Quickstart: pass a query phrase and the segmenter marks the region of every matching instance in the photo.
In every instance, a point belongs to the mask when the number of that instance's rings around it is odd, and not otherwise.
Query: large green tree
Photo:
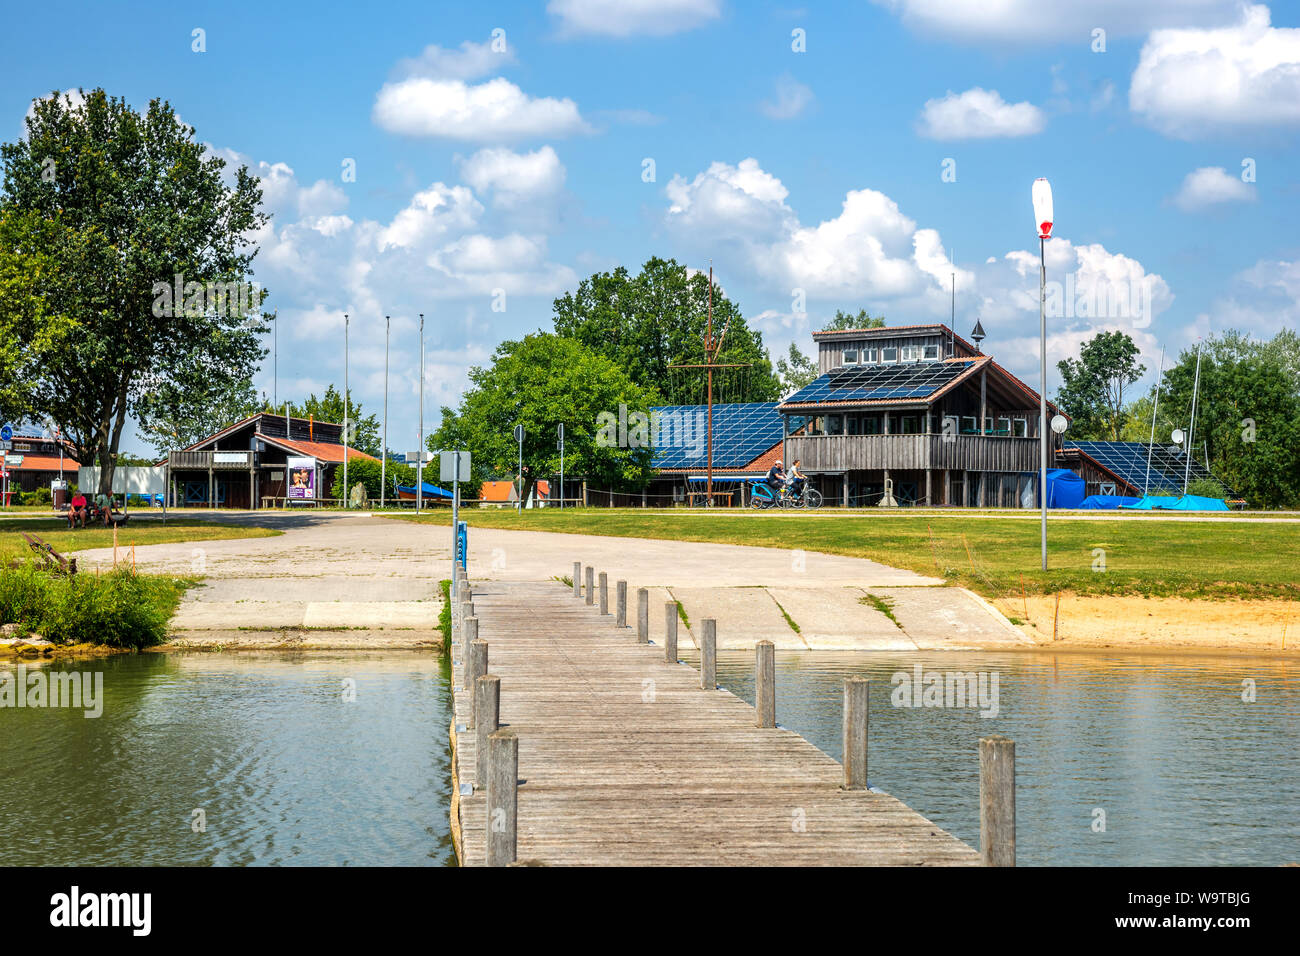
[[[345,424],[345,419],[350,432],[347,443],[358,450],[376,457],[380,456],[381,424],[376,413],[365,415],[361,403],[353,399],[349,390],[346,411],[342,394],[332,383],[327,387],[323,396],[319,398],[313,393],[302,403],[289,402],[289,414],[295,417],[314,419],[315,421]]]
[[[1212,471],[1253,505],[1269,507],[1300,506],[1300,367],[1292,361],[1295,333],[1281,332],[1269,342],[1258,342],[1237,331],[1231,330],[1203,342],[1191,453],[1201,462],[1208,451]],[[1163,420],[1156,440],[1166,440],[1172,424],[1189,432],[1196,371],[1196,350],[1188,349],[1165,373],[1161,390],[1159,419]]]
[[[857,313],[848,312],[843,310],[837,310],[834,317],[828,320],[823,326],[821,331],[836,331],[870,329],[885,327],[886,321],[884,316],[871,317],[865,308],[860,308]]]
[[[671,368],[704,363],[710,286],[707,274],[689,271],[673,259],[649,258],[636,276],[623,267],[582,279],[577,290],[554,300],[554,331],[610,359],[640,387],[658,391],[670,405],[703,402],[703,371]],[[712,291],[712,314],[714,337],[722,337],[716,363],[745,366],[715,372],[715,401],[769,401],[779,397],[781,386],[759,332],[748,326],[738,306],[724,295],[715,281]]]
[[[1145,371],[1145,365],[1139,362],[1140,351],[1127,332],[1099,332],[1081,347],[1079,359],[1068,358],[1058,363],[1062,384],[1056,398],[1057,403],[1072,419],[1071,436],[1077,439],[1098,439],[1121,440],[1127,418],[1125,396],[1127,389],[1137,381]]]
[[[59,328],[57,345],[29,356],[28,402],[74,442],[80,462],[100,464],[100,490],[108,491],[123,429],[132,415],[153,430],[166,426],[151,420],[157,413],[179,418],[186,407],[201,407],[225,383],[248,380],[265,354],[259,337],[267,329],[260,308],[262,293],[252,289],[249,274],[256,251],[249,236],[266,222],[258,181],[242,166],[227,180],[224,160],[209,154],[192,127],[180,123],[168,102],[154,98],[143,114],[97,88],[74,97],[56,94],[34,102],[22,139],[0,146],[4,177],[0,215],[39,219],[40,253],[48,259],[41,320]],[[0,230],[0,260],[35,256],[34,249],[9,246],[9,234]]]
[[[53,352],[63,345],[72,330],[72,323],[62,316],[50,313],[45,289],[59,281],[57,271],[59,264],[50,251],[56,233],[52,225],[33,213],[0,208],[0,422],[20,421],[39,413],[33,402],[31,382],[39,371],[39,357]]]
[[[781,380],[784,394],[789,394],[809,384],[819,376],[818,364],[815,359],[804,354],[798,347],[796,343],[792,342],[785,357],[776,359],[776,368]]]
[[[522,499],[526,501],[535,481],[560,473],[560,455],[557,445],[557,425],[566,425],[565,476],[582,477],[599,488],[628,489],[643,487],[651,476],[652,450],[637,433],[634,415],[647,415],[661,400],[655,390],[641,387],[615,362],[574,340],[545,332],[499,344],[490,366],[470,369],[471,384],[457,409],[443,408],[440,426],[428,440],[428,449],[466,449],[471,452],[473,485],[489,479],[513,478],[517,475],[519,450],[512,431],[521,423],[526,431],[523,449],[524,485]],[[611,444],[608,423],[621,415],[629,424],[626,443],[615,427]]]

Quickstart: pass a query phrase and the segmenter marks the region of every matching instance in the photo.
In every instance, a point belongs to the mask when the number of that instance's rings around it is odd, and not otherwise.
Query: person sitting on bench
[[[83,493],[78,492],[71,500],[67,516],[69,529],[75,528],[79,522],[82,529],[86,527],[88,514],[87,509],[87,500]]]

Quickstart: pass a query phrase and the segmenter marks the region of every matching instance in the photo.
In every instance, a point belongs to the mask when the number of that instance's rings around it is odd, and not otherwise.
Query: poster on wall
[[[287,479],[288,486],[287,495],[288,499],[311,499],[316,497],[316,459],[309,457],[288,457],[286,461]]]

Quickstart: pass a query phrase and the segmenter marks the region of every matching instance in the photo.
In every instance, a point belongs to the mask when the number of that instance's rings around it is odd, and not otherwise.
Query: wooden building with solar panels
[[[944,324],[814,332],[821,376],[777,405],[785,421],[782,459],[788,464],[797,459],[829,504],[874,505],[891,498],[899,504],[1028,508],[1037,507],[1039,393]],[[984,334],[978,325],[972,336],[978,342]],[[1049,402],[1049,417],[1059,411]]]

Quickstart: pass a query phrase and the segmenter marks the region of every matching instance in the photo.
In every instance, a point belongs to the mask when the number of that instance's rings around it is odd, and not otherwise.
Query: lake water
[[[102,716],[87,720],[78,709],[0,709],[0,865],[386,865],[455,865],[448,831],[450,698],[445,663],[428,654],[143,654],[48,666],[43,671],[101,671],[106,699]],[[1274,865],[1300,859],[1300,699],[1294,665],[1234,658],[1018,654],[844,654],[794,652],[777,654],[777,720],[839,759],[842,679],[853,674],[871,678],[870,783],[893,794],[971,845],[978,845],[978,737],[998,732],[1016,740],[1019,864]],[[975,708],[892,707],[892,674],[902,671],[910,684],[917,663],[925,673],[974,672],[998,676],[998,714],[984,719]],[[720,684],[753,702],[753,653],[722,652],[718,663]],[[1254,681],[1256,701],[1242,702],[1244,680]],[[204,813],[206,830],[194,832],[196,808]],[[351,680],[356,700],[343,699]]]
[[[870,783],[894,795],[972,846],[979,847],[977,738],[1000,732],[1016,741],[1018,865],[1273,865],[1300,860],[1300,670],[1293,664],[1232,658],[1059,654],[848,654],[792,652],[777,654],[777,721],[839,760],[842,752],[842,681],[849,675],[872,679],[868,762]],[[925,673],[980,672],[998,675],[998,714],[985,719],[976,708],[893,707],[891,676],[902,671],[912,686],[918,662]],[[753,703],[753,652],[719,652],[718,684]],[[1242,701],[1246,680],[1254,682],[1255,702]]]
[[[341,654],[142,654],[47,666],[40,670],[103,671],[103,716],[87,719],[79,709],[0,709],[0,865],[455,865],[449,832],[449,679],[443,663],[430,654]],[[203,810],[205,831],[195,833],[196,810]],[[355,687],[355,701],[344,700],[348,686]]]

